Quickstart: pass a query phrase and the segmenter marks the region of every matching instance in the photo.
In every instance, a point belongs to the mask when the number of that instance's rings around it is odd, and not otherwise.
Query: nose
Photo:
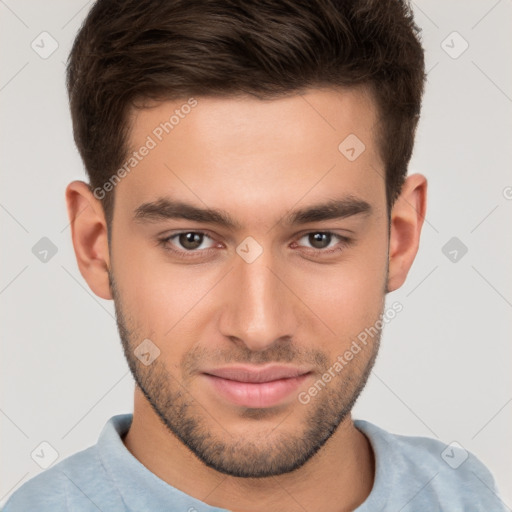
[[[235,262],[235,267],[230,273],[224,287],[223,294],[223,306],[220,322],[220,328],[224,336],[243,344],[252,351],[262,351],[277,343],[294,336],[298,325],[298,316],[297,300],[286,284],[286,277],[273,262],[270,251],[265,251],[254,262],[248,263],[239,257]]]

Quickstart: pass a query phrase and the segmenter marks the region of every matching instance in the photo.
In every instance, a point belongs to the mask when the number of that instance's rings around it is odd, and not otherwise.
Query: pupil
[[[312,246],[318,249],[324,248],[328,246],[330,243],[331,239],[331,235],[328,233],[315,233],[309,235],[309,240]]]
[[[202,241],[203,235],[199,233],[193,233],[189,232],[191,233],[186,233],[180,234],[179,239],[180,244],[187,249],[196,249],[201,245]]]

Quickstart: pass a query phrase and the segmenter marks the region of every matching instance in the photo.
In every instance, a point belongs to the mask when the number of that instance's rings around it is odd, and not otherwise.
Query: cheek
[[[114,273],[125,313],[130,316],[130,325],[138,330],[143,336],[164,341],[178,337],[185,346],[185,340],[210,327],[219,307],[233,291],[232,286],[224,290],[227,281],[220,283],[228,267],[214,265],[208,270],[202,265],[195,266],[174,264],[167,258],[163,248],[153,246],[146,240],[132,232],[117,237],[112,249],[112,258]],[[383,308],[385,277],[387,258],[387,233],[385,226],[375,224],[359,237],[357,244],[350,246],[337,263],[324,264],[288,262],[283,270],[290,286],[307,307],[298,308],[311,319],[303,323],[305,330],[335,332],[334,341],[355,336],[376,321]],[[322,323],[329,327],[329,331],[322,327]]]
[[[335,339],[350,337],[355,337],[367,327],[373,325],[382,311],[384,304],[384,294],[387,260],[387,238],[380,236],[366,239],[346,253],[345,258],[336,265],[320,266],[310,273],[303,273],[300,279],[301,283],[302,296],[308,306],[335,334]]]
[[[198,266],[194,268],[189,266],[172,264],[166,257],[164,249],[149,245],[147,240],[137,240],[136,236],[131,236],[116,245],[112,255],[114,274],[124,312],[129,315],[131,327],[136,329],[143,336],[163,341],[178,336],[182,339],[185,329],[189,329],[191,321],[194,325],[199,325],[198,314],[201,310],[205,297],[218,279],[218,274],[205,272]]]

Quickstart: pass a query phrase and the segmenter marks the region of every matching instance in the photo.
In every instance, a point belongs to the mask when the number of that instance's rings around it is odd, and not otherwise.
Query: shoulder
[[[376,458],[376,470],[382,474],[391,470],[394,475],[396,485],[402,490],[404,497],[413,497],[417,504],[432,503],[447,504],[459,507],[471,506],[471,510],[493,510],[500,511],[504,509],[492,474],[479,458],[456,442],[446,443],[429,437],[394,434],[364,420],[356,420],[354,425],[370,439]]]
[[[1,512],[18,512],[32,510],[58,512],[71,510],[76,502],[76,497],[81,494],[85,497],[83,490],[93,479],[97,479],[101,470],[100,464],[96,456],[94,446],[73,454],[50,468],[34,476],[13,493],[3,508]]]
[[[128,429],[132,419],[132,414],[120,414],[109,419],[103,429],[96,444],[67,457],[58,463],[27,481],[16,491],[12,494],[3,508],[3,512],[18,512],[30,510],[58,512],[70,510],[79,510],[83,511],[94,510],[108,510],[112,512],[125,509],[124,505],[110,474],[102,461],[103,454],[107,457],[115,455],[123,447],[119,437]]]

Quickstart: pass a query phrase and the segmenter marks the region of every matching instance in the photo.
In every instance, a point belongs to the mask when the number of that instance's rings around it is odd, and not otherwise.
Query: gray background
[[[512,353],[512,222],[512,132],[512,0],[418,0],[413,4],[427,54],[428,83],[411,171],[424,173],[429,180],[428,208],[420,250],[404,287],[388,296],[387,307],[397,300],[405,307],[385,329],[381,352],[367,387],[353,413],[399,434],[435,437],[446,443],[456,441],[477,455],[493,472],[508,508],[512,507]],[[0,214],[2,248],[0,266],[1,385],[0,410],[1,445],[0,504],[20,485],[42,470],[32,452],[41,453],[40,442],[47,441],[58,453],[58,460],[95,443],[103,425],[113,414],[132,411],[133,381],[124,361],[114,319],[112,303],[95,297],[80,275],[73,255],[63,189],[72,179],[85,179],[82,164],[73,143],[64,82],[65,62],[75,35],[92,2],[75,1],[0,0],[0,48],[1,173]],[[31,250],[45,236],[58,250],[41,261]],[[34,40],[39,52],[51,50],[52,40],[42,32],[46,30],[59,45],[54,53],[44,59],[30,46]],[[455,246],[442,250],[451,237],[458,237]],[[42,447],[48,458],[52,449]],[[462,256],[461,242],[468,248]]]

